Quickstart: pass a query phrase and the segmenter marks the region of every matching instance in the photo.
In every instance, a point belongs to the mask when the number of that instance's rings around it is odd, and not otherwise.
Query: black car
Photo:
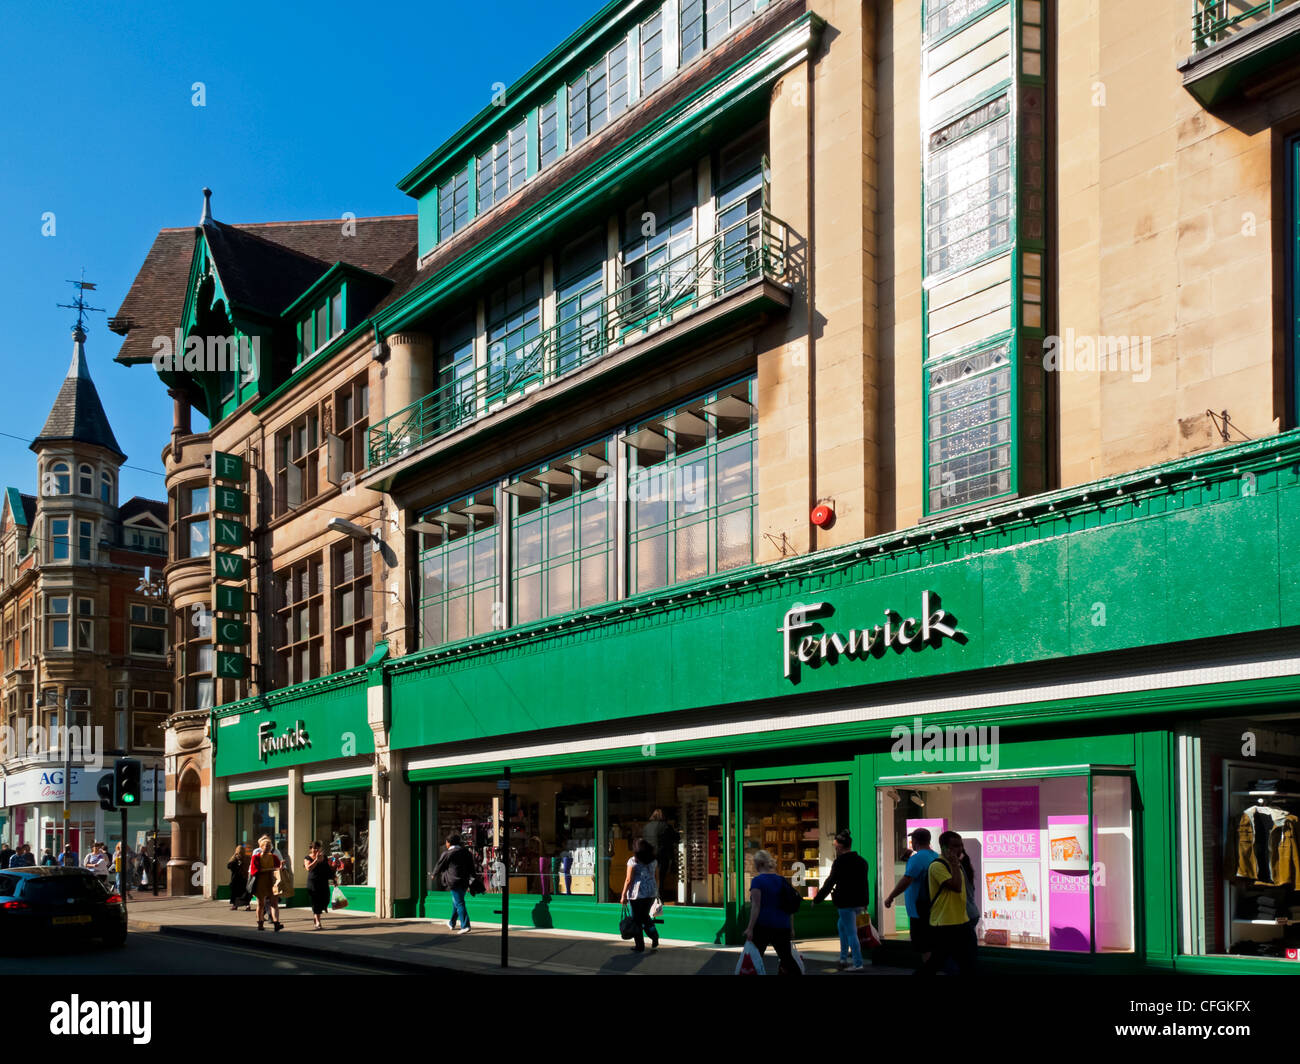
[[[65,867],[25,867],[0,870],[0,946],[39,945],[69,937],[100,937],[109,946],[124,946],[127,936],[127,913],[121,896],[110,891],[101,880],[85,869]]]

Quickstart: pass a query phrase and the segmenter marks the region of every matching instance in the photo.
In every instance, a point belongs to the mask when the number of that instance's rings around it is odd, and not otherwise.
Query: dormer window
[[[340,288],[317,302],[298,324],[298,363],[302,362],[326,346],[345,331],[343,294]]]

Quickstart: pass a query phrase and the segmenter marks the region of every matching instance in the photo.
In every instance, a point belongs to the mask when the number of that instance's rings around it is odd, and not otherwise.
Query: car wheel
[[[117,948],[123,947],[126,943],[127,939],[127,930],[124,928],[119,931],[112,932],[104,936],[103,940],[106,946]]]

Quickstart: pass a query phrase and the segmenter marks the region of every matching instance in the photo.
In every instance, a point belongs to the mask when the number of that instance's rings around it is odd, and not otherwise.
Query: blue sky
[[[100,286],[89,301],[109,312],[92,315],[87,346],[91,372],[129,466],[123,473],[121,498],[164,496],[160,453],[171,427],[170,402],[152,370],[113,363],[120,341],[104,323],[117,310],[158,229],[197,223],[204,185],[212,186],[214,217],[232,223],[414,213],[414,204],[394,183],[490,101],[493,82],[511,83],[598,9],[601,0],[481,0],[473,4],[118,3],[39,3],[6,5],[0,85],[0,303],[5,339],[0,435],[0,483],[35,491],[35,464],[26,442],[38,433],[69,366],[73,312],[56,308],[76,294],[65,281],[84,274]],[[194,82],[205,83],[206,107],[192,105]],[[42,235],[44,212],[54,212],[55,235]]]

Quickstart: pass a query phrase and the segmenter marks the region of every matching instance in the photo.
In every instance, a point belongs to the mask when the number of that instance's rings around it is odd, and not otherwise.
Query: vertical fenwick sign
[[[806,604],[796,603],[788,610],[778,631],[782,638],[782,656],[785,677],[795,683],[799,682],[801,666],[817,667],[844,659],[878,658],[890,651],[900,652],[938,646],[945,637],[960,643],[967,643],[968,635],[957,626],[956,618],[942,607],[938,593],[926,590],[922,592],[919,613],[908,617],[893,609],[884,609],[884,621],[869,628],[849,629],[843,633],[828,630],[814,619],[833,612],[832,604],[825,602]]]
[[[249,630],[245,584],[248,573],[248,560],[244,551],[248,541],[248,494],[245,489],[246,469],[242,456],[215,451],[212,460],[213,550],[213,637],[217,679],[245,679],[248,675]]]

